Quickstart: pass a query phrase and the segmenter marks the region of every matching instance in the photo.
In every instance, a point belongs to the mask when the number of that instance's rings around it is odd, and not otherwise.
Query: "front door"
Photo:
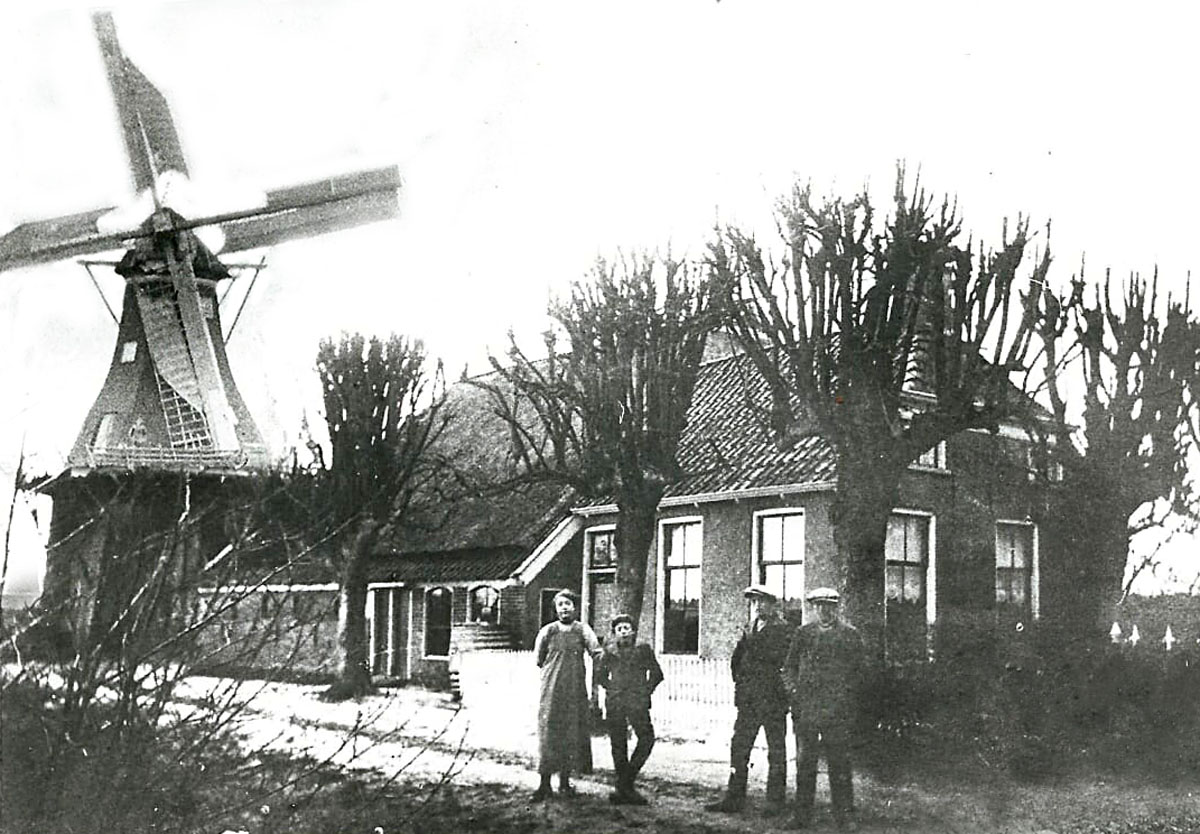
[[[408,636],[406,627],[408,614],[408,595],[399,588],[376,588],[370,590],[368,596],[368,634],[371,653],[370,665],[372,674],[391,677],[407,676],[408,654],[407,647]]]

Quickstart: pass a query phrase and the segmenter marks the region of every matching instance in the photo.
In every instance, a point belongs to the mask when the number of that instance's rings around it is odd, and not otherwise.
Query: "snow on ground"
[[[325,686],[241,681],[236,697],[247,706],[239,721],[239,730],[251,748],[266,747],[330,760],[350,767],[375,770],[390,777],[398,768],[417,778],[440,778],[450,770],[458,783],[488,783],[537,784],[536,703],[460,706],[445,694],[412,688],[382,689],[368,697],[339,703],[325,703],[318,698]],[[644,770],[646,777],[722,788],[728,775],[728,735],[708,739],[660,740]],[[192,677],[178,691],[179,698],[194,702],[208,694],[229,690],[233,682],[216,678]],[[593,737],[595,772],[589,781],[606,786],[611,780],[611,759],[607,737]],[[752,776],[765,786],[765,749],[758,749],[752,760]]]

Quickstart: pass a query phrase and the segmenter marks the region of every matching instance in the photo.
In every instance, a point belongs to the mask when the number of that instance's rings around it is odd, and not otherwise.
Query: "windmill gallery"
[[[267,469],[266,447],[230,373],[219,310],[218,289],[231,272],[200,238],[202,230],[217,229],[228,254],[386,219],[397,214],[399,179],[396,167],[363,171],[267,192],[264,204],[213,216],[186,218],[171,208],[167,185],[187,177],[188,170],[167,102],[159,91],[122,52],[111,15],[98,12],[92,19],[118,116],[135,192],[153,212],[127,223],[128,211],[112,207],[20,225],[0,239],[0,271],[127,247],[114,269],[126,282],[111,368],[70,452],[65,470],[40,487],[54,498],[43,605],[51,614],[53,638],[59,651],[121,638],[137,595],[140,619],[171,616],[174,592],[202,565],[229,545],[231,512],[250,479]],[[189,515],[204,521],[186,528],[178,522]]]

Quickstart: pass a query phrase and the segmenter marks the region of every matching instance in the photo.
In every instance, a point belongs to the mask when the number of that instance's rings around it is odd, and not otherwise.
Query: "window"
[[[1026,467],[1028,480],[1032,482],[1038,480],[1039,476],[1049,483],[1062,483],[1064,476],[1064,470],[1061,461],[1052,456],[1049,451],[1035,450],[1032,444],[1026,447]]]
[[[588,566],[590,570],[616,568],[617,555],[615,545],[615,528],[600,528],[587,531],[587,550]]]
[[[1035,575],[1036,567],[1035,528],[1032,524],[1020,522],[998,522],[996,526],[996,548],[995,597],[998,622],[1005,625],[1026,623],[1037,615],[1034,600],[1036,590]]]
[[[914,465],[921,468],[946,469],[946,445],[945,441],[940,441],[919,456]]]
[[[805,583],[804,572],[805,532],[803,512],[794,510],[755,514],[757,552],[756,579],[783,600],[803,600]]]
[[[698,520],[680,523],[664,523],[661,528],[665,585],[663,639],[663,652],[694,654],[698,651],[701,579],[702,545],[701,524]]]
[[[472,590],[469,600],[469,614],[471,621],[490,624],[496,624],[498,620],[498,614],[500,595],[496,589],[490,586],[479,586]]]
[[[205,318],[210,319],[214,318],[215,312],[214,298],[204,295],[199,295],[199,305],[202,313]]]
[[[127,341],[122,344],[120,360],[121,363],[130,363],[135,361],[137,352],[137,341]]]
[[[608,633],[611,618],[619,613],[615,577],[618,556],[615,545],[615,527],[607,526],[587,530],[585,536],[585,551],[587,570],[587,622],[602,636]]]
[[[445,657],[449,655],[451,631],[452,592],[449,588],[440,587],[427,590],[425,597],[425,655],[432,657]]]
[[[927,585],[930,548],[930,516],[895,512],[889,519],[885,543],[885,648],[888,658],[894,661],[919,660],[928,657],[927,634]]]

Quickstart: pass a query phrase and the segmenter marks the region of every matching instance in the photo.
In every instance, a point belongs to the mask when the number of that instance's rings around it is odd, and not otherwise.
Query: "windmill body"
[[[69,454],[67,469],[42,488],[54,498],[43,606],[62,650],[128,637],[130,624],[171,620],[204,566],[236,543],[243,508],[270,462],[263,440],[236,386],[226,354],[219,305],[220,285],[231,277],[226,265],[201,241],[201,229],[218,229],[226,252],[254,249],[393,217],[398,211],[399,176],[394,167],[358,172],[267,192],[264,203],[213,216],[188,219],[165,204],[165,184],[186,178],[187,167],[165,98],[122,52],[111,17],[100,12],[93,19],[124,140],[135,192],[150,199],[152,213],[131,223],[113,206],[21,225],[0,238],[0,271],[117,249],[126,249],[115,270],[126,281],[121,315],[110,370]]]

